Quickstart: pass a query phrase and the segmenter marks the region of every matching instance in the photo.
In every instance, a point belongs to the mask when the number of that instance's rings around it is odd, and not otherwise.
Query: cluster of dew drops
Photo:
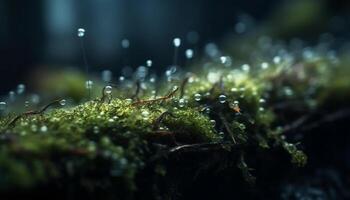
[[[266,59],[260,59],[260,63],[250,61],[250,64],[242,62],[241,60],[235,60],[230,56],[223,54],[216,44],[211,42],[205,45],[203,55],[206,59],[202,65],[205,70],[209,65],[217,66],[221,66],[227,69],[231,69],[236,72],[245,73],[250,73],[251,69],[267,70],[272,66],[280,65],[283,66],[291,66],[296,59],[296,55],[301,53],[301,57],[306,60],[315,60],[321,57],[316,48],[304,47],[302,41],[297,39],[291,41],[289,45],[274,44],[269,36],[261,36],[258,40],[257,46],[260,51],[266,53],[263,55],[259,55],[259,52],[253,52],[254,54]],[[134,81],[128,79],[135,78],[141,82],[142,89],[147,89],[148,84],[153,86],[152,94],[156,94],[155,85],[157,78],[156,73],[150,73],[154,64],[151,59],[146,59],[145,63],[141,65],[134,70],[129,66],[125,66],[121,71],[121,75],[117,79],[118,83],[133,87]],[[165,77],[168,82],[181,78],[181,68],[179,64],[178,53],[184,42],[178,36],[172,40],[172,45],[174,49],[174,61],[165,71]],[[199,39],[199,34],[193,30],[186,35],[186,41],[191,47],[184,50],[184,55],[187,61],[193,60],[195,55],[200,53],[195,52],[196,46]],[[0,101],[0,114],[5,113],[9,104],[16,100],[16,96],[23,96],[27,87],[23,84],[19,84],[15,91],[10,91],[8,96],[7,101]],[[113,80],[113,73],[109,70],[103,70],[101,73],[101,80],[107,84],[104,89],[104,95],[111,95],[113,88],[112,84]],[[221,74],[215,68],[207,73],[207,81],[214,84],[219,81]],[[30,104],[37,105],[40,101],[40,96],[36,94],[31,94],[30,100],[26,100],[23,105],[28,108]],[[339,62],[335,51],[328,50],[325,55],[333,62]],[[77,29],[77,35],[83,44],[83,38],[87,35],[84,28]],[[130,41],[127,39],[121,39],[121,45],[122,49],[128,49],[130,46]],[[218,97],[218,102],[223,104],[227,102],[227,96],[221,93]],[[183,108],[188,101],[185,97],[178,100],[178,107]],[[236,33],[242,34],[244,26],[240,21],[236,26]],[[87,90],[93,89],[93,81],[89,79],[84,83]],[[285,87],[283,93],[287,96],[292,96],[293,92],[291,88]],[[195,93],[193,99],[198,102],[201,101],[203,94]],[[320,42],[319,47],[329,42],[323,38],[331,37],[328,35],[319,37],[324,39]],[[232,88],[231,92],[244,91],[245,88]],[[64,98],[58,102],[61,106],[65,106],[67,102]],[[146,119],[149,114],[148,110],[141,113]],[[266,100],[263,98],[258,101],[261,105],[265,104]],[[231,105],[238,106],[239,102],[236,99]],[[209,121],[214,128],[216,124],[214,120]],[[210,108],[205,108],[206,113],[210,113]],[[263,106],[258,109],[263,112]],[[46,130],[44,126],[43,130]]]

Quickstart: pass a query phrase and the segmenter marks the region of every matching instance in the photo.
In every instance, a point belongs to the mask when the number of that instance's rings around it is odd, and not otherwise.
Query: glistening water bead
[[[84,37],[85,33],[85,29],[81,28],[79,28],[77,32],[78,37]]]
[[[226,96],[222,94],[222,95],[219,96],[219,102],[221,103],[225,103],[227,98]]]
[[[93,81],[89,80],[87,81],[86,81],[85,85],[86,89],[91,89],[93,84]]]
[[[191,59],[192,58],[194,53],[192,49],[187,49],[185,52],[186,57],[187,59]]]
[[[108,95],[112,93],[112,88],[113,90],[112,86],[109,86],[109,85],[105,87],[104,94]]]
[[[0,111],[1,111],[5,110],[7,105],[6,102],[0,102]]]
[[[147,67],[151,67],[152,65],[152,60],[147,60],[146,63]]]
[[[59,101],[59,103],[61,106],[65,106],[66,105],[66,101],[67,100],[63,99]]]
[[[200,101],[201,99],[201,94],[197,93],[194,95],[195,101]]]
[[[179,47],[181,44],[181,39],[179,38],[174,38],[173,43],[173,44],[175,47]]]

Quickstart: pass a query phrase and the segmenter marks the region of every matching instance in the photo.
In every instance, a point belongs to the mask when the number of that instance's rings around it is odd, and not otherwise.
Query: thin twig
[[[133,103],[130,105],[136,106],[141,105],[150,104],[161,101],[165,101],[173,97],[178,90],[178,87],[177,87],[171,91],[168,95],[154,99],[146,100],[140,100]]]
[[[160,126],[160,125],[165,118],[166,116],[170,116],[174,118],[176,118],[176,116],[170,112],[168,111],[163,112],[154,122],[153,125],[153,130],[158,130]]]
[[[60,100],[56,100],[48,104],[41,109],[36,111],[27,111],[17,116],[11,120],[8,124],[8,126],[12,126],[13,125],[21,118],[26,116],[42,114],[43,113],[50,107],[55,104],[59,103],[62,100],[58,99]]]

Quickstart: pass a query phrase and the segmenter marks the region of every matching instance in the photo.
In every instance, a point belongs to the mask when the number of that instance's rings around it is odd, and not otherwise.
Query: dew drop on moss
[[[65,106],[66,105],[66,101],[67,100],[63,99],[59,101],[59,103],[61,106]]]
[[[201,94],[197,93],[194,95],[195,101],[200,101],[201,99]]]
[[[46,125],[44,125],[40,127],[40,131],[43,132],[47,132],[48,128]]]
[[[182,99],[179,99],[178,105],[180,108],[184,107],[186,103],[185,99],[181,98]]]
[[[111,94],[112,92],[112,88],[113,90],[112,86],[109,85],[105,87],[104,94],[107,95]]]
[[[215,127],[216,125],[216,121],[214,120],[210,120],[210,123],[212,127]]]
[[[219,97],[219,102],[221,103],[225,103],[227,98],[225,95],[221,94]]]

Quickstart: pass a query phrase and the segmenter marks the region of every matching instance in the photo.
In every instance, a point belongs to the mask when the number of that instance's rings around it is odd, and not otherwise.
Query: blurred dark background
[[[0,94],[6,94],[19,83],[24,82],[32,70],[45,66],[59,67],[72,66],[83,69],[83,64],[79,41],[76,30],[82,26],[86,31],[85,44],[87,55],[91,69],[97,72],[107,69],[117,72],[125,65],[136,67],[145,63],[147,59],[152,59],[155,68],[162,69],[171,64],[173,56],[172,39],[179,36],[182,40],[182,50],[189,48],[200,49],[207,43],[212,41],[217,42],[228,36],[243,34],[253,27],[257,27],[274,17],[281,8],[288,6],[298,1],[258,0],[243,1],[239,0],[130,0],[45,0],[28,1],[12,0],[0,0],[0,7]],[[330,32],[338,37],[349,38],[350,0],[299,0],[299,2],[313,2],[317,7],[308,7],[311,14],[316,8],[322,11],[317,15],[320,25],[317,29],[310,28],[295,36],[312,41],[314,37],[324,32]],[[121,47],[121,41],[126,38],[130,41],[130,48],[126,50]],[[186,40],[192,33],[197,33],[199,37],[198,42]],[[296,9],[295,18],[300,14]],[[185,57],[182,52],[180,57]]]

